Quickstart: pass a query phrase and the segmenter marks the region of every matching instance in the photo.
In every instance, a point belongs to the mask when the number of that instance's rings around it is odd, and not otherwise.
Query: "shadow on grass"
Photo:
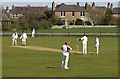
[[[61,69],[59,67],[49,66],[45,67],[47,68],[54,69]]]

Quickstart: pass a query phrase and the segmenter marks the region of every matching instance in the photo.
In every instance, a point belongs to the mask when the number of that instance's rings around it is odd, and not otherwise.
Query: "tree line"
[[[60,20],[60,18],[56,16],[53,12],[54,11],[46,11],[43,13],[38,12],[30,13],[24,13],[23,16],[20,17],[16,19],[11,19],[12,23],[8,25],[9,24],[3,24],[2,30],[5,31],[13,29],[18,30],[31,30],[33,28],[38,29],[36,30],[43,29],[48,29],[52,27],[54,25],[64,25],[64,22]],[[112,17],[112,13],[111,9],[107,9],[105,13],[104,11],[99,9],[100,10],[94,9],[89,9],[89,18],[93,21],[95,25],[117,25],[118,23],[118,19]],[[84,21],[83,21],[79,18],[77,18],[75,22],[69,22],[69,25],[84,25]],[[86,25],[90,25],[92,24],[88,21],[86,21],[85,23]]]

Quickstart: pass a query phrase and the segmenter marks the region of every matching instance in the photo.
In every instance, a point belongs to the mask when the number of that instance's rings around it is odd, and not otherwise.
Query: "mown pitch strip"
[[[58,52],[62,53],[62,50],[58,49],[50,48],[43,47],[31,46],[12,46],[10,47],[15,47],[27,49],[36,50],[45,51]],[[78,51],[73,50],[69,53],[76,54],[82,54],[82,51],[78,52]],[[88,54],[96,54],[93,52],[88,52]]]

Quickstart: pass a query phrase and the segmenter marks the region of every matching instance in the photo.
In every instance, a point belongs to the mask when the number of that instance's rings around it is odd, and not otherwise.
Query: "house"
[[[5,11],[7,10],[2,10],[1,14],[0,15],[0,24],[11,24],[11,19],[10,21],[9,14]]]
[[[112,16],[115,18],[116,18],[120,17],[120,7],[117,7],[113,8],[112,12]]]
[[[11,10],[10,11],[8,6],[7,5],[6,10],[9,14],[9,17],[14,18],[19,18],[17,17],[23,16],[24,13],[31,13],[38,12],[43,13],[48,10],[49,10],[48,6],[42,7],[34,7],[29,5],[27,6],[15,6],[13,5]]]
[[[53,1],[52,6],[52,11],[54,11],[55,15],[59,17],[64,23],[70,21],[74,23],[75,23],[76,19],[79,18],[84,18],[88,16],[89,15],[87,10],[86,9],[81,7],[79,4],[79,2],[77,2],[77,5],[67,5],[63,3],[62,2],[59,6],[58,4],[55,8],[55,4]]]
[[[96,10],[103,10],[105,14],[107,8],[104,6],[96,6],[94,1],[92,4],[92,5],[93,6],[89,5],[86,1],[85,6],[81,6],[84,8],[89,12],[91,9]],[[110,3],[109,4],[110,6]],[[90,9],[90,10],[89,11],[89,9]]]
[[[59,17],[64,23],[67,21],[71,21],[75,23],[76,19],[79,18],[83,20],[84,21],[88,21],[92,23],[93,26],[93,22],[90,17],[90,11],[92,10],[93,11],[97,10],[98,11],[102,11],[103,13],[104,14],[105,14],[107,9],[109,9],[113,10],[113,4],[110,5],[110,3],[107,4],[107,7],[103,6],[95,6],[95,4],[93,1],[92,5],[89,5],[86,1],[85,6],[80,6],[78,1],[76,5],[67,5],[63,3],[62,2],[59,6],[58,4],[55,8],[55,4],[53,1],[52,6],[52,11],[54,11],[55,15]],[[95,12],[97,13],[93,12],[95,17],[99,12]]]
[[[11,19],[10,21],[9,14],[5,11],[7,10],[4,10],[3,6],[0,5],[0,11],[1,9],[0,16],[0,22],[1,26],[3,24],[11,24]]]

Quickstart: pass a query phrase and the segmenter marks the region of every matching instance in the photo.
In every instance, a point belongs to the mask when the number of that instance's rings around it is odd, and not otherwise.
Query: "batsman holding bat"
[[[77,39],[77,41],[82,41],[83,47],[83,55],[86,54],[87,56],[87,43],[88,39],[85,34],[84,35],[81,39]]]
[[[25,46],[26,44],[26,39],[28,39],[26,32],[25,34],[23,30],[21,37],[19,38],[22,39],[22,46]]]
[[[69,52],[73,49],[69,46],[67,45],[71,42],[66,41],[64,45],[62,47],[63,60],[62,61],[62,68],[69,69],[68,66],[69,54]]]

